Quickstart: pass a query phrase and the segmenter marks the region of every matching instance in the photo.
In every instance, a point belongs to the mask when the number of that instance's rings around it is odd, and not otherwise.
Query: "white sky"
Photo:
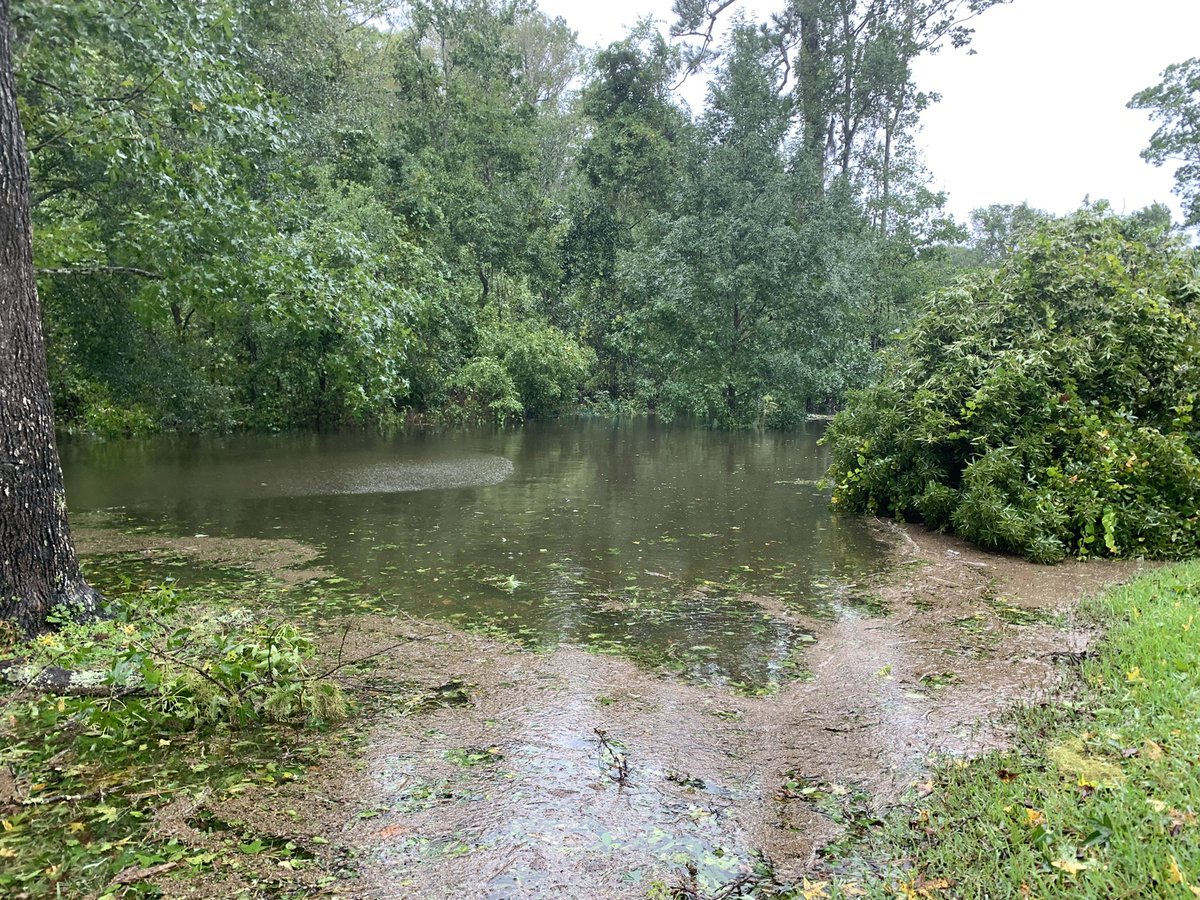
[[[1077,208],[1085,197],[1109,199],[1118,210],[1132,211],[1160,199],[1178,212],[1178,203],[1172,194],[1173,170],[1153,168],[1138,156],[1154,129],[1146,113],[1124,108],[1134,92],[1156,83],[1167,64],[1200,55],[1200,0],[1016,0],[1012,5],[995,8],[977,20],[972,55],[948,48],[916,63],[916,78],[923,89],[941,94],[943,100],[925,113],[919,140],[936,186],[947,190],[949,210],[962,220],[976,206],[1024,201],[1059,215]],[[604,45],[623,36],[628,26],[648,13],[666,24],[672,20],[670,0],[609,0],[602,4],[572,0],[538,0],[548,15],[564,17],[586,45]],[[782,4],[778,0],[743,0],[736,7],[759,19]],[[694,109],[702,107],[704,84],[698,79],[683,90]]]

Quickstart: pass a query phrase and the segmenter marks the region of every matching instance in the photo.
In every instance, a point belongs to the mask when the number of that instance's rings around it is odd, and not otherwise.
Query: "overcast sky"
[[[1085,197],[1110,199],[1118,210],[1134,210],[1161,199],[1178,212],[1171,170],[1154,168],[1138,156],[1154,129],[1145,113],[1124,107],[1134,92],[1157,82],[1167,64],[1200,55],[1200,0],[1016,0],[1011,5],[993,9],[977,20],[973,55],[950,49],[917,62],[916,75],[920,88],[942,94],[942,101],[926,112],[919,140],[936,185],[948,191],[948,208],[961,219],[974,207],[1025,201],[1057,214],[1075,209]],[[585,45],[602,45],[623,36],[627,28],[645,14],[669,23],[671,0],[609,0],[599,3],[576,0],[538,0],[545,13],[565,18]],[[780,5],[767,0],[741,0],[737,7],[760,18]],[[688,101],[698,110],[703,100],[703,83],[685,85]]]

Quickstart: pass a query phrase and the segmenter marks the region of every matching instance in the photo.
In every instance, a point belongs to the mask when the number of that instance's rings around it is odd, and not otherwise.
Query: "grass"
[[[849,881],[872,896],[992,898],[1191,898],[1200,894],[1200,561],[1165,568],[1081,605],[1080,615],[1107,630],[1104,638],[1079,667],[1077,686],[1066,697],[1016,712],[1016,735],[1010,750],[940,764],[920,792],[926,795],[867,833],[851,855],[832,865],[828,897],[842,894],[835,885]]]

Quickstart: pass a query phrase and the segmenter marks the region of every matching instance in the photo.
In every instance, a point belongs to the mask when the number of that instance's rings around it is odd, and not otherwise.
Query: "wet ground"
[[[280,610],[319,631],[332,661],[364,660],[340,673],[367,712],[354,723],[354,741],[338,745],[298,783],[166,807],[156,824],[160,835],[217,852],[213,829],[296,848],[315,862],[311,885],[343,896],[472,900],[643,898],[653,884],[673,883],[690,864],[707,891],[767,862],[784,883],[824,869],[823,845],[916,788],[930,755],[975,753],[1004,742],[1004,709],[1052,690],[1090,637],[1072,624],[1071,608],[1082,595],[1134,574],[1136,564],[1068,564],[1047,568],[981,553],[951,538],[889,524],[835,518],[818,481],[827,464],[818,426],[797,435],[724,434],[639,423],[576,422],[506,432],[174,441],[67,447],[64,459],[76,531],[94,580],[202,579],[233,567],[245,571]],[[163,882],[168,896],[223,897],[238,893],[237,874],[219,867],[202,883]]]
[[[383,700],[353,753],[341,753],[300,783],[270,792],[249,792],[219,810],[266,834],[298,842],[331,862],[353,858],[354,879],[336,889],[343,896],[387,898],[643,898],[652,883],[673,883],[690,862],[703,885],[714,889],[765,859],[784,883],[828,867],[817,853],[853,819],[880,811],[921,784],[924,765],[934,754],[970,754],[1004,743],[1003,710],[1055,689],[1069,661],[1090,639],[1071,624],[1071,608],[1080,596],[1134,575],[1138,564],[1065,564],[1051,569],[981,553],[951,538],[878,522],[879,537],[892,547],[894,569],[880,585],[874,614],[844,613],[835,620],[802,617],[774,598],[747,595],[738,600],[814,635],[803,656],[804,676],[784,683],[770,696],[745,696],[723,683],[701,684],[650,670],[625,658],[567,645],[545,652],[408,616],[353,617],[329,624],[329,640],[346,659],[393,647],[352,678],[359,691]],[[197,896],[219,896],[221,887],[208,886]]]

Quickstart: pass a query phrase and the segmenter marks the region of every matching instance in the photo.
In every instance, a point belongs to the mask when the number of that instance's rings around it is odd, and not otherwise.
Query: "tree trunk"
[[[47,629],[48,614],[60,608],[77,618],[96,615],[100,597],[84,580],[69,532],[63,480],[56,446],[41,315],[33,269],[29,170],[23,129],[18,115],[9,20],[10,0],[0,0],[0,618],[9,619],[30,634]]]
[[[802,143],[813,182],[813,191],[817,200],[823,196],[826,170],[826,139],[829,122],[825,106],[825,93],[820,25],[816,9],[808,3],[801,8],[799,19],[800,33],[798,69],[798,89],[800,96],[802,135]]]

